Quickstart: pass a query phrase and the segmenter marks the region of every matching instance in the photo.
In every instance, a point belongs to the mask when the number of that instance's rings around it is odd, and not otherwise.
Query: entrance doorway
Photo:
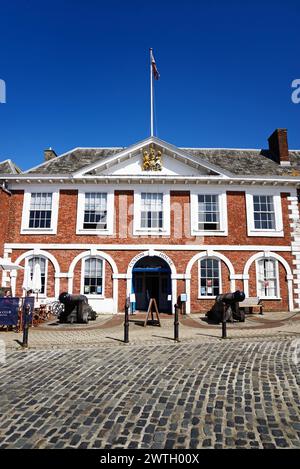
[[[172,313],[171,288],[171,271],[169,266],[162,258],[155,256],[152,257],[148,256],[139,260],[134,266],[133,271],[132,291],[135,295],[135,310],[147,311],[150,299],[155,297],[159,312]]]

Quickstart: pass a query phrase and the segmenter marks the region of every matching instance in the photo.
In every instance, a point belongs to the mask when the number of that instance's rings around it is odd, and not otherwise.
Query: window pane
[[[29,217],[29,228],[51,228],[52,199],[52,193],[32,193],[31,195]]]
[[[258,292],[259,296],[264,297],[277,297],[278,295],[277,287],[278,283],[277,274],[277,261],[270,259],[262,259],[258,261]]]
[[[215,259],[207,258],[200,261],[200,296],[217,296],[220,292],[220,262]]]
[[[219,197],[216,195],[203,195],[198,195],[198,230],[219,230],[220,228],[219,200]]]
[[[92,192],[90,193],[85,193],[85,199],[84,220],[83,229],[96,229],[100,230],[103,229],[107,229],[107,193],[102,193]]]
[[[254,221],[255,229],[264,229],[266,230],[275,229],[275,216],[273,200],[273,196],[267,196],[261,195],[259,196],[253,196]]]
[[[141,193],[141,227],[144,228],[159,228],[159,229],[163,227],[163,194],[159,193]]]
[[[90,258],[85,260],[84,267],[84,294],[88,294],[103,295],[103,260],[96,258]]]
[[[36,256],[29,259],[28,262],[30,269],[31,281],[33,277],[33,274],[36,263],[40,265],[41,275],[41,294],[45,294],[46,288],[45,282],[46,278],[46,259],[40,256]]]

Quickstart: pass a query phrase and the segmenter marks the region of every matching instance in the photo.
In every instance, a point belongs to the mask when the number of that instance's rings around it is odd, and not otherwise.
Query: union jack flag
[[[151,60],[153,75],[156,80],[158,80],[160,77],[160,75],[157,68],[156,63],[154,58],[152,49],[150,49]]]

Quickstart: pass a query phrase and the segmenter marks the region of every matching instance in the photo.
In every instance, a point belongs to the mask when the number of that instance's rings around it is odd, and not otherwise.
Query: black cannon
[[[222,294],[217,296],[214,304],[210,311],[209,310],[206,314],[207,319],[217,323],[223,322],[223,314],[225,314],[225,318],[227,322],[233,322],[236,320],[241,322],[245,322],[245,316],[244,311],[239,309],[239,303],[245,299],[245,296],[244,292],[238,290],[237,292],[231,293]]]
[[[64,311],[61,312],[59,316],[59,323],[88,323],[89,320],[96,320],[96,313],[91,307],[88,303],[87,297],[83,295],[72,295],[66,292],[64,292],[59,295],[59,300],[64,306]]]

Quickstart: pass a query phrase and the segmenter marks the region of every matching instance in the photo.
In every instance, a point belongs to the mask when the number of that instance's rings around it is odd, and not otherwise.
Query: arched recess
[[[293,293],[293,276],[291,268],[287,261],[283,257],[278,254],[273,252],[268,252],[263,251],[256,253],[249,258],[245,265],[243,277],[244,277],[244,289],[246,297],[249,296],[249,270],[251,266],[256,260],[263,259],[275,259],[282,264],[286,272],[286,275],[288,287],[288,295],[289,309],[291,312],[294,308]]]
[[[201,259],[209,257],[209,258],[213,258],[218,259],[224,262],[227,267],[229,271],[230,277],[230,287],[231,291],[235,291],[235,273],[233,265],[227,257],[220,253],[216,251],[210,250],[206,250],[208,251],[203,251],[194,255],[190,260],[187,265],[186,272],[186,292],[187,296],[186,313],[190,315],[191,309],[191,303],[190,299],[191,291],[191,273],[194,263]]]
[[[144,257],[159,257],[167,263],[170,268],[171,272],[171,286],[172,294],[171,292],[172,300],[172,306],[177,302],[177,271],[174,263],[168,255],[163,252],[154,250],[153,249],[149,249],[138,254],[132,258],[128,265],[126,276],[127,282],[127,292],[126,294],[128,298],[131,294],[132,288],[132,278],[133,274],[132,272],[135,265],[138,261]]]
[[[102,251],[95,250],[91,249],[92,250],[85,251],[77,255],[72,261],[69,268],[69,272],[68,289],[69,293],[73,293],[73,288],[74,270],[78,262],[86,258],[94,257],[106,260],[110,265],[112,269],[113,273],[113,313],[118,313],[118,277],[117,279],[118,270],[117,266],[113,258],[108,254]]]
[[[60,266],[55,256],[47,251],[39,249],[35,249],[26,252],[20,255],[15,262],[15,264],[20,265],[23,260],[29,257],[36,256],[42,256],[46,258],[53,264],[55,272],[55,281],[54,285],[55,295],[56,299],[59,295],[59,282]],[[18,271],[12,271],[11,273],[12,281],[11,279],[12,292],[14,296],[16,293],[16,280]]]

